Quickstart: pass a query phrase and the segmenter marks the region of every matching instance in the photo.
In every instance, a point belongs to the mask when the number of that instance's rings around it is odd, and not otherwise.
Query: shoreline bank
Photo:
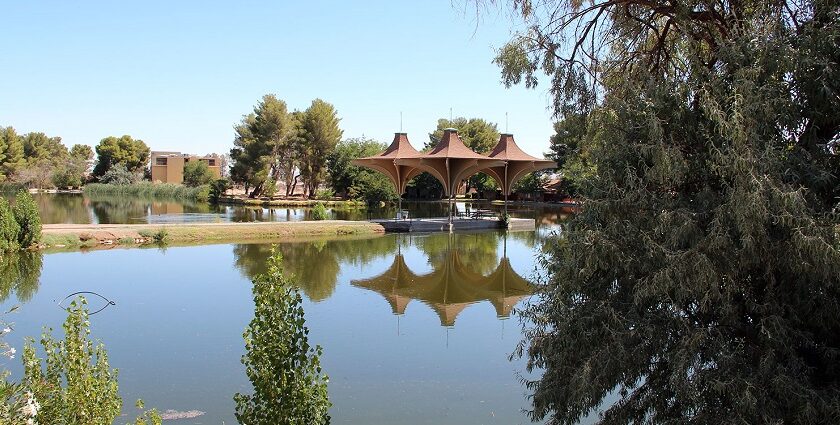
[[[61,249],[88,248],[108,246],[127,246],[210,244],[253,241],[275,242],[306,237],[330,237],[335,238],[349,236],[384,234],[384,228],[380,225],[364,221],[324,220],[320,221],[276,222],[212,223],[131,224],[105,224],[101,225],[81,224],[48,224],[43,226],[40,249]]]

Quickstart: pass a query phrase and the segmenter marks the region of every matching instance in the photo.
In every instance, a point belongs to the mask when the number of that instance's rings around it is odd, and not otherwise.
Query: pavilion
[[[514,184],[528,172],[557,167],[555,162],[533,157],[522,151],[515,142],[512,134],[502,134],[499,141],[489,155],[484,155],[474,152],[465,145],[454,128],[446,128],[440,141],[428,152],[422,153],[413,148],[409,142],[406,133],[396,133],[393,143],[379,155],[353,160],[353,164],[373,169],[388,176],[397,190],[400,201],[409,181],[424,171],[429,173],[442,183],[444,193],[450,203],[449,223],[451,231],[452,219],[451,204],[459,186],[466,179],[479,172],[484,172],[491,176],[499,185],[505,198],[505,211],[507,211],[507,200]],[[398,208],[401,213],[401,202]]]

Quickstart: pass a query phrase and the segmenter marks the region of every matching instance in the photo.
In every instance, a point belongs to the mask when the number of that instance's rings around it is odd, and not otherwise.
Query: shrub
[[[238,393],[233,397],[236,404],[235,415],[240,424],[327,424],[331,421],[328,412],[330,405],[327,389],[328,377],[323,374],[320,364],[321,347],[310,345],[300,293],[292,287],[293,283],[283,273],[280,255],[273,252],[267,261],[268,271],[253,278],[254,317],[243,334],[246,352],[242,359],[246,373],[253,387],[253,394],[245,395]]]
[[[71,167],[66,166],[55,170],[51,177],[52,182],[55,187],[59,189],[63,189],[75,187],[80,187],[82,184],[82,175]]]
[[[383,176],[365,172],[359,174],[349,192],[351,198],[364,201],[369,205],[378,205],[383,202],[391,202],[397,200],[397,194],[392,184]]]
[[[208,184],[213,180],[214,174],[211,172],[207,163],[199,160],[193,160],[186,163],[183,170],[183,184],[189,187],[196,187]]]
[[[332,199],[335,195],[334,191],[333,191],[329,189],[321,189],[316,191],[315,195],[315,199],[320,200],[328,200]]]
[[[42,226],[38,208],[34,200],[29,192],[21,189],[16,198],[14,210],[14,216],[20,229],[18,236],[18,242],[21,247],[28,248],[40,241]]]
[[[19,237],[20,227],[16,220],[13,212],[6,199],[0,196],[0,252],[5,252],[14,251],[19,249]]]
[[[311,214],[311,218],[314,220],[326,220],[330,217],[325,207],[322,203],[317,203],[313,208]]]
[[[230,182],[226,179],[222,178],[214,181],[210,184],[209,195],[209,200],[213,203],[217,203],[222,195],[230,188]]]
[[[84,297],[72,301],[67,310],[68,314],[63,326],[65,337],[63,341],[56,341],[49,330],[44,331],[41,341],[47,359],[38,358],[31,338],[27,340],[23,351],[24,377],[20,385],[5,385],[14,393],[4,392],[5,400],[0,400],[0,407],[26,405],[24,409],[0,409],[0,423],[79,424],[110,424],[121,414],[122,400],[118,394],[117,371],[110,368],[106,351],[101,342],[95,345],[89,338],[89,315]],[[144,412],[134,424],[160,424],[160,418],[155,410]]]
[[[139,175],[128,170],[125,165],[120,163],[113,166],[104,173],[99,179],[100,183],[116,185],[129,185],[137,182],[141,179]]]

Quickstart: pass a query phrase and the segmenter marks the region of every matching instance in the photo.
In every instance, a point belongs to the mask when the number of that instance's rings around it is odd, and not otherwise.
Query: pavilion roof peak
[[[393,141],[385,151],[380,154],[373,157],[367,157],[370,158],[376,158],[380,159],[391,158],[393,159],[398,158],[412,157],[420,153],[410,144],[407,133],[401,132],[395,133]]]
[[[512,134],[508,133],[502,133],[498,142],[491,152],[488,156],[492,158],[507,160],[538,161],[542,161],[543,159],[532,156],[524,152],[516,143]]]
[[[443,130],[443,135],[436,145],[428,152],[423,156],[431,158],[437,157],[442,158],[454,158],[477,159],[486,159],[489,157],[477,153],[468,148],[459,137],[457,129],[451,128],[447,128]]]

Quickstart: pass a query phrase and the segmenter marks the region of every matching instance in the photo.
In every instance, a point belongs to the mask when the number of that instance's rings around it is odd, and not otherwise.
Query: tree
[[[840,350],[840,245],[832,212],[838,194],[840,158],[828,147],[837,140],[840,123],[839,12],[832,2],[733,2],[623,0],[606,2],[516,2],[517,12],[529,29],[502,48],[497,57],[505,84],[537,85],[543,73],[548,77],[557,118],[589,114],[585,143],[594,172],[580,184],[584,207],[560,235],[548,240],[543,262],[549,274],[540,297],[524,311],[525,338],[517,351],[540,376],[525,383],[532,396],[531,418],[553,424],[577,422],[582,416],[603,408],[602,423],[813,423],[840,416],[840,371],[834,366]]]
[[[109,168],[99,179],[99,182],[104,184],[121,185],[129,185],[137,182],[141,179],[139,173],[129,171],[123,163],[119,163]]]
[[[29,248],[39,243],[41,238],[42,225],[38,207],[31,195],[27,190],[20,190],[16,196],[13,212],[16,221],[19,227],[18,238],[19,246],[23,248]]]
[[[324,177],[325,168],[324,166],[328,156],[335,148],[341,138],[343,132],[339,127],[340,120],[334,106],[320,99],[315,99],[305,112],[301,120],[302,140],[300,165],[301,175],[305,183],[306,193],[312,198]]]
[[[26,134],[22,138],[22,142],[24,150],[24,156],[29,166],[43,166],[43,164],[48,164],[53,167],[67,160],[69,153],[67,148],[62,143],[60,137],[49,137],[45,134],[40,132],[34,132]]]
[[[250,197],[260,196],[266,181],[270,178],[287,180],[294,172],[296,153],[294,141],[297,135],[297,129],[294,118],[288,113],[286,103],[272,94],[267,94],[254,108],[254,112],[243,117],[240,123],[234,127],[236,134],[234,142],[235,147],[230,152],[232,162],[231,171],[231,178],[234,182],[243,184],[247,187],[253,187]]]
[[[214,175],[210,170],[208,164],[204,161],[197,160],[188,162],[184,165],[183,180],[185,186],[195,187],[208,184],[214,179]]]
[[[7,178],[15,174],[17,171],[25,166],[24,152],[23,143],[21,139],[17,134],[13,127],[0,128],[0,147],[2,147],[2,159],[0,159],[0,171]]]
[[[366,168],[353,165],[352,161],[359,158],[376,155],[385,150],[387,146],[374,140],[362,137],[343,140],[337,144],[335,150],[327,156],[326,165],[329,184],[338,195],[343,196],[348,196],[350,187],[351,188],[362,173],[374,173],[381,176],[386,179],[388,178]]]
[[[135,139],[128,135],[124,135],[119,138],[112,136],[102,139],[95,149],[97,154],[97,162],[93,170],[93,175],[97,177],[101,177],[114,166],[121,163],[128,171],[133,173],[142,172],[147,165],[150,154],[150,150],[146,144],[141,140]]]
[[[293,287],[289,278],[283,274],[280,255],[273,252],[267,262],[269,270],[253,279],[254,316],[244,334],[246,354],[241,358],[253,388],[253,394],[245,395],[238,393],[233,397],[236,403],[236,418],[240,423],[252,425],[269,424],[326,424],[330,421],[328,410],[331,405],[328,398],[327,387],[328,377],[322,373],[319,359],[322,353],[321,346],[311,346],[308,339],[309,331],[306,326],[301,294]]]
[[[89,171],[95,157],[93,149],[90,146],[81,144],[76,144],[71,147],[69,154],[71,159],[72,160],[77,163],[78,166],[83,166],[82,171],[84,175]]]
[[[16,220],[12,209],[4,197],[0,197],[0,258],[7,252],[19,250],[19,239],[20,227]]]
[[[576,196],[580,185],[595,174],[595,170],[589,159],[589,152],[586,139],[588,114],[580,113],[569,113],[561,120],[554,123],[555,134],[550,137],[550,151],[547,157],[557,162],[562,179],[560,190],[571,196]]]
[[[452,120],[444,119],[439,119],[436,130],[429,134],[429,140],[423,150],[430,150],[437,144],[443,135],[443,130],[447,128],[454,128],[458,130],[458,134],[466,146],[477,153],[484,154],[488,154],[500,139],[500,135],[495,124],[479,118],[472,118],[468,119],[459,117]],[[493,189],[497,187],[494,180],[484,173],[478,173],[469,177],[466,181],[466,191],[469,192],[473,187],[479,191]]]

